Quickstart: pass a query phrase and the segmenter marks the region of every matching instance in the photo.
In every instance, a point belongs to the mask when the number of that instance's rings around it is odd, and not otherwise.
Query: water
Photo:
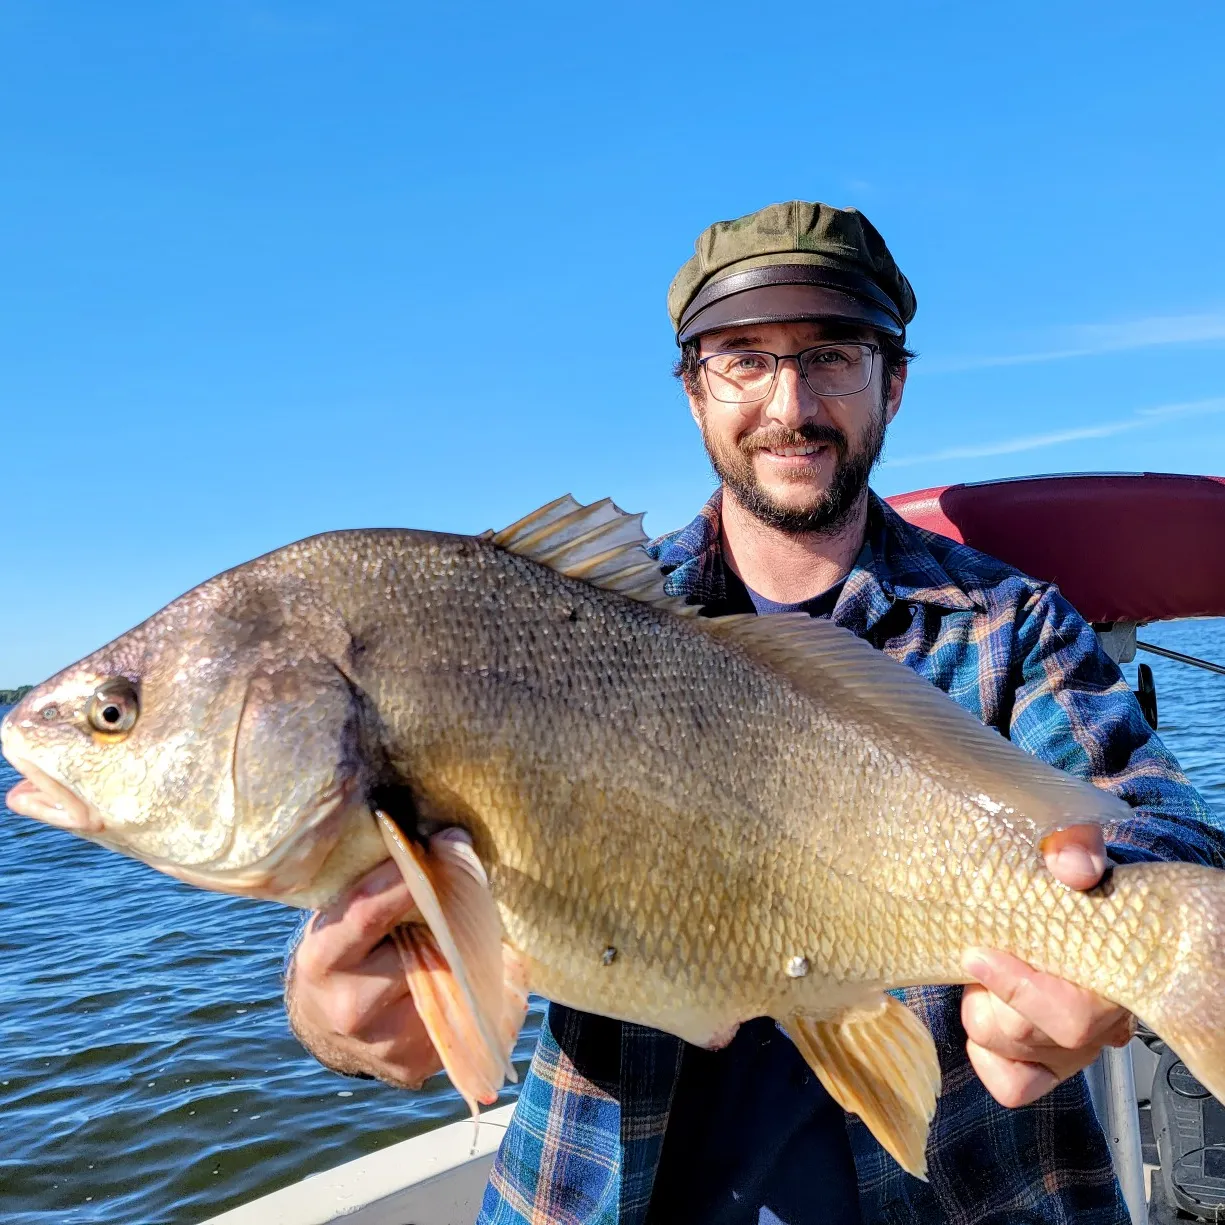
[[[161,1225],[190,1225],[267,1191],[468,1114],[442,1076],[414,1094],[329,1073],[308,1057],[287,1029],[281,999],[282,955],[299,913],[283,907],[201,892],[91,844],[4,811],[0,819],[0,1220],[6,1225]],[[515,1053],[521,1076],[534,1046],[540,1015],[532,1013]],[[0,795],[18,779],[0,760]]]
[[[281,961],[296,915],[281,907],[200,892],[78,839],[4,813],[0,828],[0,1219],[8,1225],[190,1225],[262,1193],[466,1114],[442,1077],[417,1094],[333,1075],[306,1056],[287,1029],[281,1002]],[[1153,656],[1142,656],[1155,670],[1163,736],[1217,812],[1225,815],[1225,679]],[[1225,619],[1152,626],[1141,637],[1170,648],[1225,663]],[[534,1044],[539,1018],[534,1012],[515,1055],[521,1073]],[[0,792],[16,778],[0,761]]]

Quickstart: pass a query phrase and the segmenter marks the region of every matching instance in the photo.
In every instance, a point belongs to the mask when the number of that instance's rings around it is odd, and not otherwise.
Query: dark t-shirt
[[[833,587],[818,595],[797,603],[781,603],[771,600],[740,583],[754,610],[759,614],[804,612],[815,617],[828,618],[832,613],[846,581],[842,580]]]
[[[686,1045],[647,1218],[648,1225],[776,1225],[860,1225],[856,1172],[843,1110],[829,1097],[792,1042],[768,1017],[744,1023],[729,1046],[714,1052]]]
[[[853,1225],[860,1225],[856,1173],[842,1109],[830,1098],[793,1044],[769,1017],[744,1023],[731,1043],[718,1052],[686,1045],[648,1213],[648,1225]],[[755,593],[727,571],[727,602],[718,612],[803,612],[822,617],[831,615],[844,583],[799,604],[780,604]]]

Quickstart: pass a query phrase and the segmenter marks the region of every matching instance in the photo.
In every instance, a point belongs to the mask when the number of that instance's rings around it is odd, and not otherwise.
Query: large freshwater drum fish
[[[404,530],[335,531],[288,546],[212,579],[30,693],[3,721],[3,753],[26,778],[8,795],[9,808],[119,850],[196,886],[319,907],[392,852],[419,908],[395,934],[414,999],[453,1083],[473,1107],[497,1097],[530,990],[573,1007],[662,1029],[714,1048],[751,1017],[776,1017],[835,1099],[861,1116],[887,1150],[919,1177],[940,1078],[928,1031],[888,988],[966,981],[961,956],[972,945],[1002,949],[1133,1011],[1169,1042],[1212,1093],[1225,1099],[1225,1042],[1217,1019],[1225,960],[1225,873],[1180,863],[1121,866],[1087,894],[1063,887],[1046,871],[1039,846],[1051,830],[1128,817],[1122,801],[1025,755],[916,675],[836,626],[801,615],[705,619],[665,595],[639,523],[606,502],[583,508],[567,497],[497,534],[478,538]]]

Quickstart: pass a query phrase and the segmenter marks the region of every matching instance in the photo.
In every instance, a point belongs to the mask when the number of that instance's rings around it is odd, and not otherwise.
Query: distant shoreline
[[[33,689],[33,685],[26,685],[11,689],[0,689],[0,705],[14,705],[20,701]]]

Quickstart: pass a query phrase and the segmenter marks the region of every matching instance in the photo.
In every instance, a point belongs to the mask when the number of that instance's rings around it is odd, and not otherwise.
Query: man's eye
[[[824,364],[828,365],[841,364],[850,364],[852,358],[848,351],[837,349],[824,349],[811,354],[808,364]]]
[[[736,357],[731,368],[740,372],[751,372],[764,370],[766,366],[765,358],[755,354],[743,354]]]

